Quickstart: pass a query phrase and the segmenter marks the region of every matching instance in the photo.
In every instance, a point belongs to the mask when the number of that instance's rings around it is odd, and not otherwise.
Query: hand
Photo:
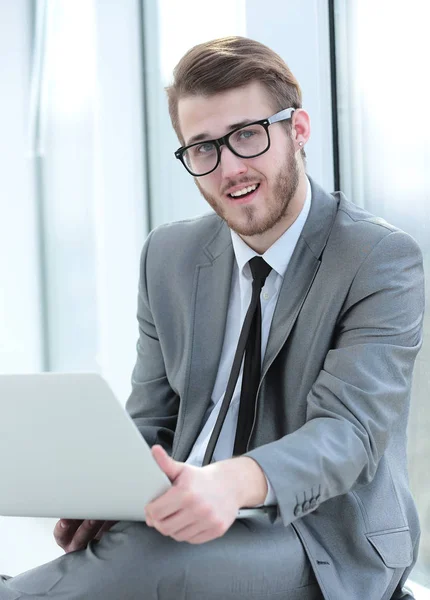
[[[177,541],[186,541],[193,544],[200,544],[222,536],[230,527],[236,518],[240,503],[237,480],[232,470],[223,469],[223,461],[200,468],[176,461],[169,457],[161,446],[155,444],[152,448],[152,453],[157,463],[173,484],[171,488],[161,496],[145,506],[146,524],[157,529],[163,535],[171,537]]]
[[[90,541],[94,540],[99,541],[105,532],[109,530],[117,521],[73,520],[75,519],[60,519],[57,523],[54,529],[54,537],[58,545],[67,553],[79,550],[85,549]]]

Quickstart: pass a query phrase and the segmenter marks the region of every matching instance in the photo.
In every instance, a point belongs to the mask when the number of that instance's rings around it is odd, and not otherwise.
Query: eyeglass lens
[[[269,142],[267,131],[262,125],[254,124],[232,133],[229,138],[229,144],[236,153],[245,158],[254,156],[263,152],[267,149]],[[202,142],[192,146],[185,151],[183,155],[185,161],[188,167],[195,175],[199,175],[207,173],[213,169],[217,163],[218,157],[218,150],[216,145],[212,142]]]

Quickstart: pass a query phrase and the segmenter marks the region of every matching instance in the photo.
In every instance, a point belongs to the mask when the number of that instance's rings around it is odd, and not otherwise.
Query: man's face
[[[299,181],[299,169],[292,140],[281,123],[276,123],[269,127],[271,145],[268,151],[258,157],[244,159],[233,154],[224,144],[221,148],[221,161],[216,170],[209,174],[196,179],[196,184],[206,200],[219,216],[225,220],[229,227],[244,237],[264,234],[286,222],[285,229],[291,222],[291,215],[288,215],[288,207],[297,189]],[[269,117],[276,112],[271,103],[267,93],[260,83],[254,82],[246,86],[207,97],[203,96],[193,96],[180,99],[178,106],[180,128],[186,144],[196,135],[205,134],[205,139],[214,139],[225,135],[230,132],[235,124],[248,120],[255,121]],[[252,193],[234,198],[230,194],[255,184],[259,187]]]

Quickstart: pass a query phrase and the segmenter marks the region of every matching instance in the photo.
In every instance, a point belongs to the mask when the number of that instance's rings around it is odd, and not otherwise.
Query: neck
[[[300,175],[298,187],[288,206],[286,214],[270,229],[261,234],[249,236],[240,236],[247,245],[260,254],[264,254],[268,248],[272,246],[291,226],[295,221],[301,212],[305,202],[307,193],[307,179],[303,170]]]

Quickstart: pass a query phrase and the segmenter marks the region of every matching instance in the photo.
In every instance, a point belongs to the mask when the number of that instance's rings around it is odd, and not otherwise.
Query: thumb
[[[162,446],[158,445],[154,445],[151,449],[152,454],[155,460],[160,468],[167,476],[172,483],[176,479],[184,468],[184,464],[174,460],[167,453]]]

